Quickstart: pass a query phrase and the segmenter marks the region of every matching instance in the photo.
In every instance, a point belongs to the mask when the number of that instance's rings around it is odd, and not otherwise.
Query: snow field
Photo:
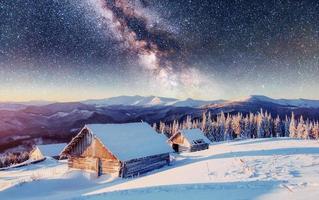
[[[79,199],[83,200],[90,199],[94,200],[105,199],[194,199],[205,198],[230,199],[316,199],[319,194],[319,141],[288,139],[289,138],[275,139],[268,139],[246,140],[218,143],[212,144],[208,150],[192,153],[172,154],[173,160],[171,165],[143,176],[131,179],[123,179],[106,176],[98,178],[93,174],[67,169],[66,163],[60,163],[50,160],[23,168],[0,172],[0,199],[43,199]]]

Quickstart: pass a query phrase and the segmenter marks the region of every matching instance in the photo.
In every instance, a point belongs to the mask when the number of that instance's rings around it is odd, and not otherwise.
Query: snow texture
[[[86,126],[104,145],[115,156],[122,161],[127,161],[133,159],[146,157],[160,154],[169,153],[173,151],[168,144],[165,135],[159,134],[151,127],[146,123],[142,122],[140,123],[114,124],[91,124]]]
[[[96,174],[68,169],[66,162],[49,159],[40,163],[24,167],[0,172],[0,199],[21,200],[70,200],[101,200],[105,199],[112,200],[159,200],[168,199],[172,200],[223,199],[231,200],[246,199],[258,199],[262,200],[273,199],[318,199],[319,193],[319,141],[301,140],[284,138],[280,139],[267,138],[269,139],[243,140],[212,144],[208,150],[200,151],[191,153],[173,154],[174,159],[171,165],[137,178],[127,179],[116,178],[106,175],[96,179]]]

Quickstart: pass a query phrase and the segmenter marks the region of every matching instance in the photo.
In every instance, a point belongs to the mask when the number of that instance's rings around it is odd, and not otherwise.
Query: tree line
[[[273,118],[269,112],[264,112],[261,108],[261,111],[255,114],[251,113],[244,115],[240,113],[234,115],[221,113],[216,117],[212,117],[211,113],[203,112],[201,119],[192,119],[191,116],[187,116],[185,120],[181,122],[176,120],[172,123],[166,124],[160,121],[159,125],[155,124],[153,125],[156,130],[163,133],[169,137],[175,134],[179,129],[185,129],[200,128],[203,132],[211,141],[217,141],[215,142],[231,140],[238,138],[246,139],[251,138],[289,137],[305,139],[319,139],[319,122],[307,119],[305,119],[301,115],[297,120],[293,112],[290,117],[287,116],[282,119],[278,116]]]
[[[1,154],[0,155],[0,168],[6,167],[17,164],[21,163],[29,159],[29,153],[27,152],[19,152],[13,153],[9,152],[11,153]]]

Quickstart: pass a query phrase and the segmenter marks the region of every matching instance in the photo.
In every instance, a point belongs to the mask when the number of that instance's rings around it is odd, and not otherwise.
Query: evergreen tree
[[[260,113],[258,113],[257,120],[257,136],[258,138],[262,138],[265,137],[265,118],[262,110],[262,108]]]
[[[296,138],[297,137],[296,124],[294,113],[293,111],[292,114],[290,121],[289,132],[289,137],[294,138]]]
[[[229,114],[228,112],[225,123],[224,139],[224,140],[229,141],[227,140],[231,140],[233,139],[232,136],[232,118]]]
[[[303,116],[300,116],[300,119],[298,123],[296,132],[297,136],[297,138],[303,138],[304,132],[306,131],[305,127],[305,123],[303,119]]]
[[[284,137],[289,137],[290,131],[289,133],[290,121],[288,117],[288,116],[285,117],[284,128]]]
[[[278,114],[276,120],[275,118],[274,127],[274,133],[275,137],[281,137],[282,135],[281,121],[279,116]]]
[[[244,119],[244,127],[242,133],[241,138],[250,138],[250,135],[252,131],[251,129],[250,120],[250,119],[247,115]]]
[[[233,131],[236,136],[236,138],[239,138],[242,130],[241,129],[241,115],[238,113],[236,117],[233,117],[232,123],[232,127]]]
[[[207,122],[206,112],[203,112],[202,117],[201,129],[204,133],[205,131],[207,126],[206,122]]]

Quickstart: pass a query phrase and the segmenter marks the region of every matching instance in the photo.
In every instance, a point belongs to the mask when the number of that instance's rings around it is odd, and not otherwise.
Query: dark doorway
[[[101,176],[102,174],[102,162],[100,158],[98,158],[98,176]]]
[[[177,144],[173,144],[172,147],[175,152],[179,152],[179,145]]]

